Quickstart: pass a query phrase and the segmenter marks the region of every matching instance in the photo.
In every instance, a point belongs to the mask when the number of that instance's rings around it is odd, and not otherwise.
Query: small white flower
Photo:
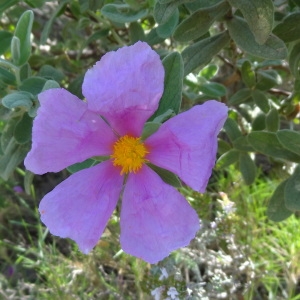
[[[151,294],[154,298],[154,300],[160,300],[161,298],[161,294],[164,289],[164,286],[160,286],[162,287],[157,287],[157,288],[151,291]]]
[[[214,221],[213,220],[210,224],[210,225],[212,229],[216,229],[217,227],[217,223]]]
[[[177,296],[179,295],[175,287],[170,287],[168,291],[167,290],[167,295],[171,297],[169,299],[175,300],[179,300],[179,298]]]
[[[236,210],[235,203],[229,200],[229,199],[226,193],[222,192],[219,192],[220,197],[221,195],[222,200],[218,200],[221,205],[223,209],[223,210],[227,215],[235,212]]]
[[[191,296],[193,292],[193,290],[188,287],[187,290],[188,295]]]
[[[161,275],[159,278],[160,282],[161,281],[165,278],[166,280],[169,276],[167,272],[166,268],[160,268],[162,274]]]

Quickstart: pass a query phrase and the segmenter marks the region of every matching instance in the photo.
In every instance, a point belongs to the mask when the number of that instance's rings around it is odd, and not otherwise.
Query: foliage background
[[[300,1],[296,0],[239,0],[138,0],[116,1],[95,0],[83,1],[68,0],[56,1],[33,0],[21,1],[0,1],[0,101],[0,174],[1,178],[0,215],[0,268],[2,272],[0,279],[0,293],[6,299],[140,299],[156,298],[150,292],[161,286],[161,298],[166,299],[170,287],[176,287],[181,299],[299,299],[299,249],[300,167],[299,99],[300,95],[299,65],[300,55]],[[218,160],[206,194],[201,195],[181,186],[181,190],[197,211],[202,221],[202,229],[190,247],[178,251],[156,266],[150,266],[119,251],[118,234],[118,214],[114,215],[103,238],[92,254],[86,257],[79,253],[72,242],[51,236],[40,222],[36,208],[41,197],[71,173],[83,167],[76,165],[60,173],[35,176],[24,168],[22,162],[30,148],[32,121],[39,105],[37,96],[42,90],[62,86],[82,99],[81,86],[85,72],[108,51],[133,43],[138,40],[146,41],[160,54],[166,71],[165,90],[158,110],[153,117],[162,122],[179,112],[210,99],[216,99],[227,104],[230,109],[229,117],[220,136]],[[164,267],[169,274],[169,278],[160,278]]]

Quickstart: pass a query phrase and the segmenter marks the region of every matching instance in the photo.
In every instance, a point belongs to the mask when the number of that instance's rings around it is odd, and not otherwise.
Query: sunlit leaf
[[[264,44],[268,39],[273,27],[274,9],[273,0],[228,0],[229,3],[241,11],[248,24],[250,29],[254,36],[257,43],[260,44]]]
[[[277,37],[273,35],[269,35],[267,39],[264,44],[260,44],[256,41],[254,36],[245,20],[239,17],[235,16],[226,21],[230,35],[239,47],[246,52],[255,56],[264,58],[269,59],[282,59],[286,58],[287,54],[287,49],[283,41]]]

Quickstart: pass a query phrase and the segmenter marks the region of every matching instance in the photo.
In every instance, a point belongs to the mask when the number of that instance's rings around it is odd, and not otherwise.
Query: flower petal
[[[114,52],[107,52],[94,67],[87,71],[83,84],[83,93],[87,100],[89,108],[105,117],[114,129],[121,135],[130,134],[137,137],[141,134],[144,123],[155,111],[158,107],[158,104],[163,92],[164,76],[164,69],[161,61],[157,53],[151,49],[147,43],[139,42],[129,47],[123,47]]]
[[[156,132],[145,141],[146,146],[150,152],[146,157],[150,162],[158,166],[166,169],[176,174],[188,185],[196,191],[204,192],[206,187],[215,163],[217,148],[217,136],[227,117],[227,107],[223,104],[214,100],[210,100],[201,105],[196,106],[189,110],[180,114],[164,123]]]
[[[119,175],[119,170],[113,167],[110,161],[106,161],[91,168],[80,171],[72,175],[60,184],[44,197],[41,202],[39,208],[42,222],[47,226],[52,234],[65,238],[67,237],[72,239],[76,242],[83,253],[88,253],[97,243],[100,238],[111,215],[117,203],[122,187],[123,178]]]
[[[72,164],[83,161],[93,156],[110,155],[113,144],[117,138],[109,126],[96,114],[88,110],[87,104],[68,92],[67,90],[61,89],[51,89],[39,94],[40,105],[33,125],[32,142],[32,148],[25,159],[25,167],[36,174],[43,174],[47,172],[57,172]]]
[[[155,263],[168,256],[170,252],[178,248],[188,245],[190,241],[194,238],[196,233],[199,228],[199,220],[195,211],[178,191],[170,186],[164,183],[157,174],[145,165],[137,174],[131,173],[128,178],[123,196],[120,222],[121,226],[121,234],[120,239],[122,248],[125,252],[138,257],[150,263]]]

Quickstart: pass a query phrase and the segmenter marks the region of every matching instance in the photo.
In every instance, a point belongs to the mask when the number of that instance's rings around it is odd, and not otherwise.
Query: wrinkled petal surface
[[[204,193],[216,159],[217,145],[217,136],[227,117],[227,107],[223,104],[213,100],[206,102],[178,115],[164,123],[156,132],[145,141],[145,143],[150,153],[146,156],[150,162],[162,168],[164,168],[176,174],[188,185],[195,190]]]
[[[111,154],[112,146],[117,138],[109,126],[95,113],[88,110],[87,104],[76,97],[64,89],[51,89],[39,94],[40,106],[33,124],[32,142],[32,148],[25,159],[25,167],[36,174],[43,174],[47,172],[57,172],[75,163],[83,161],[94,156],[108,155]]]
[[[76,242],[83,253],[88,253],[97,244],[116,205],[122,188],[123,179],[118,170],[112,166],[111,161],[106,161],[91,168],[85,169],[72,175],[60,184],[44,197],[41,202],[39,208],[42,222],[47,226],[52,234],[65,238],[67,237],[72,239]]]
[[[148,167],[145,164],[137,174],[131,173],[128,178],[123,195],[120,224],[121,224],[121,233],[120,240],[122,248],[125,252],[140,258],[150,263],[155,263],[168,256],[171,251],[187,245],[194,238],[196,233],[199,228],[199,220],[197,214],[180,193],[172,187],[164,183],[158,175]]]
[[[83,93],[87,100],[89,108],[105,117],[113,128],[121,135],[129,134],[137,137],[141,134],[144,123],[158,108],[158,104],[163,92],[164,76],[164,69],[161,61],[157,53],[151,49],[149,45],[143,42],[138,42],[132,46],[123,47],[115,51],[106,53],[97,64],[86,73],[82,87]]]

